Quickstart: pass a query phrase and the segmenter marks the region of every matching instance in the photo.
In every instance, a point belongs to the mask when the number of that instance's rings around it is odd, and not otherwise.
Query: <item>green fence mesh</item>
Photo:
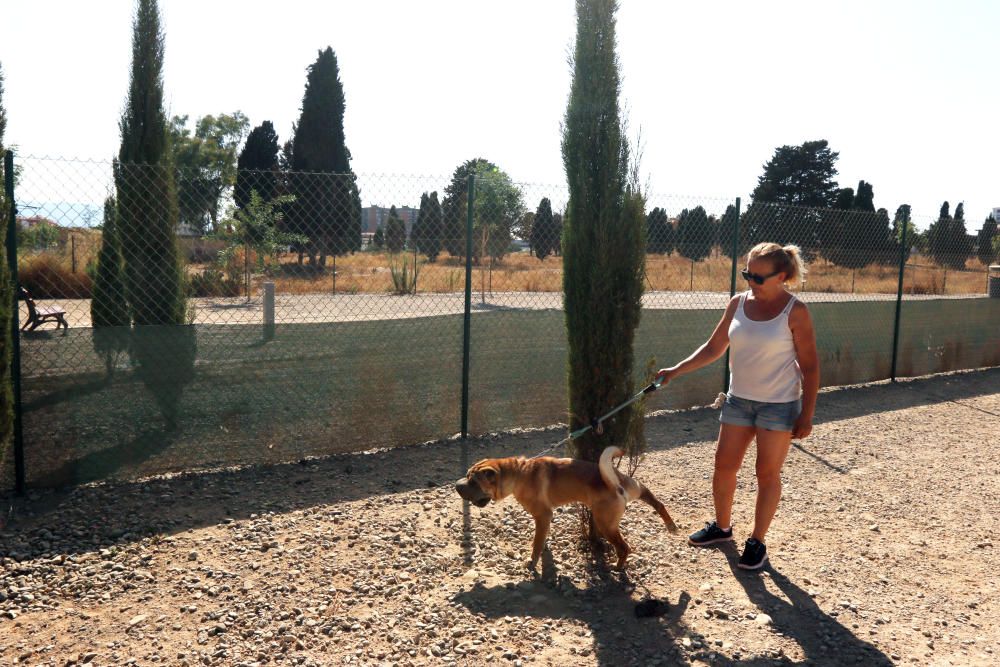
[[[463,354],[467,286],[470,294],[467,429],[473,435],[515,427],[543,426],[566,421],[566,348],[562,301],[561,224],[568,197],[565,186],[514,183],[501,174],[477,175],[471,207],[466,178],[240,172],[234,187],[222,187],[213,176],[142,165],[19,157],[16,189],[18,278],[25,297],[20,300],[23,448],[27,484],[45,486],[218,467],[284,462],[315,456],[454,437],[463,425]],[[896,346],[898,376],[1000,365],[1000,299],[989,299],[987,270],[970,235],[953,233],[948,221],[875,211],[846,211],[757,203],[737,209],[737,200],[648,195],[644,310],[636,339],[635,383],[645,382],[647,370],[677,362],[706,340],[732,292],[746,289],[738,274],[750,246],[763,240],[800,245],[810,271],[794,292],[809,305],[816,323],[823,385],[840,385],[889,378]],[[647,410],[707,405],[724,385],[724,366],[718,362],[649,396]],[[895,326],[900,262],[905,262],[898,340]],[[13,456],[7,455],[0,488],[13,486]],[[465,248],[472,248],[468,283]]]

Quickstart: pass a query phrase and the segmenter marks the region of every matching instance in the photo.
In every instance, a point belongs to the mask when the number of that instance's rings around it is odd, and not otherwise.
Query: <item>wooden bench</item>
[[[24,287],[20,287],[19,290],[21,298],[26,302],[28,310],[28,318],[21,327],[21,331],[31,331],[46,322],[57,322],[57,329],[61,326],[68,330],[68,324],[65,318],[65,312],[62,308],[46,306],[37,306],[29,292]]]

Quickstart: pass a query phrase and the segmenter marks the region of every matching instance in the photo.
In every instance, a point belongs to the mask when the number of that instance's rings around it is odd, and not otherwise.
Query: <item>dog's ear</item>
[[[497,471],[492,467],[488,467],[483,469],[483,474],[486,479],[491,482],[495,480],[497,475]]]

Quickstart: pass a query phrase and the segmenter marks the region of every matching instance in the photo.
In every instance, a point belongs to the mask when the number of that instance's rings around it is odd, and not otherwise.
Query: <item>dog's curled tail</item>
[[[604,449],[599,460],[599,467],[600,473],[605,483],[611,491],[620,494],[628,501],[639,498],[642,490],[641,486],[630,477],[626,475],[619,475],[613,464],[613,459],[624,455],[624,451],[617,447],[611,446]]]

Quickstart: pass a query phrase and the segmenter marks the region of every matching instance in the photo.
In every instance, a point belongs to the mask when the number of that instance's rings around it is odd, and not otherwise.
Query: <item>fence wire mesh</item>
[[[470,203],[468,178],[240,171],[229,188],[214,175],[153,166],[42,158],[17,158],[17,232],[24,448],[28,485],[50,485],[215,467],[293,461],[306,457],[452,437],[461,429],[464,328],[468,288],[470,347],[467,423],[470,434],[566,422],[566,348],[560,240],[568,196],[565,186],[515,183],[502,174],[480,174],[473,181]],[[644,310],[635,341],[635,380],[686,356],[709,336],[732,292],[746,289],[739,273],[748,249],[760,241],[798,244],[810,269],[794,292],[810,305],[816,325],[824,386],[889,378],[896,346],[899,376],[1000,364],[1000,299],[987,299],[989,256],[953,217],[914,218],[907,211],[847,211],[755,203],[740,209],[736,200],[647,194]],[[707,404],[723,386],[724,368],[718,362],[649,397],[647,410]],[[895,321],[901,261],[905,263],[898,342]],[[10,455],[1,486],[11,486]]]

